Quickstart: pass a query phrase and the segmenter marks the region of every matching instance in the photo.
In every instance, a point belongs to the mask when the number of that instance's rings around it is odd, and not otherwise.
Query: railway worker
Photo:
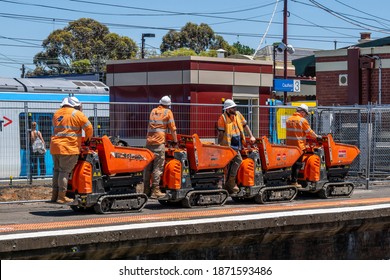
[[[170,110],[171,100],[169,96],[163,96],[159,102],[161,104],[151,111],[148,126],[146,144],[146,148],[153,152],[155,156],[154,162],[147,167],[144,173],[144,191],[151,199],[161,199],[166,195],[161,192],[159,184],[160,184],[160,179],[163,172],[165,157],[165,153],[166,133],[171,132],[173,139],[173,144],[177,146],[177,136],[174,118],[172,111]]]
[[[82,112],[82,105],[76,97],[65,97],[61,104],[61,108],[55,112],[52,121],[54,129],[53,137],[51,137],[50,150],[53,158],[54,166],[54,171],[52,183],[53,188],[51,201],[63,204],[74,201],[66,197],[67,188],[69,177],[78,160],[80,152],[83,130],[85,134],[85,142],[89,141],[93,134],[93,128],[89,120]]]
[[[309,114],[309,109],[306,104],[302,104],[296,108],[296,112],[292,116],[287,119],[286,124],[286,144],[289,145],[299,147],[302,151],[306,150],[306,138],[316,139],[320,138],[311,128],[306,118]],[[297,162],[293,165],[292,170],[292,176],[291,183],[294,185],[298,185],[297,181],[299,169],[303,168],[302,167],[302,157],[300,157]]]
[[[253,144],[256,140],[247,124],[247,122],[241,113],[237,110],[237,106],[235,102],[230,99],[226,99],[224,103],[223,114],[219,117],[217,125],[218,135],[218,144],[225,146],[229,146],[235,150],[237,154],[229,165],[228,175],[226,181],[225,185],[225,189],[231,194],[237,193],[239,189],[236,185],[236,177],[237,173],[242,161],[241,153],[239,152],[246,143],[245,136],[245,132],[249,135],[251,144],[252,142]]]

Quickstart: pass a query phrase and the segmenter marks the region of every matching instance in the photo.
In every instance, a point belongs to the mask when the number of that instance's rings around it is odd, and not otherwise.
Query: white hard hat
[[[230,99],[226,99],[224,103],[224,107],[223,109],[225,110],[230,108],[235,107],[237,106],[235,102],[234,101]]]
[[[170,106],[171,104],[171,100],[169,96],[164,96],[160,99],[159,103],[165,106]]]
[[[66,106],[66,105],[75,108],[73,107],[77,107],[81,106],[81,102],[75,97],[73,96],[71,97],[65,97],[62,102],[61,105],[61,107]]]
[[[305,114],[309,114],[309,109],[307,105],[305,104],[301,104],[301,105],[297,107],[298,112],[299,111],[303,111],[307,113]]]

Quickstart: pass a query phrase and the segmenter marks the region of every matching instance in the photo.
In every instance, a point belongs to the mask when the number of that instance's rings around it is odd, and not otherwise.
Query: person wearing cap
[[[169,109],[171,105],[171,100],[169,96],[164,96],[159,100],[160,105],[152,110],[150,114],[147,133],[146,144],[146,148],[153,152],[155,156],[154,161],[145,169],[144,176],[144,193],[153,199],[161,199],[166,195],[160,191],[160,181],[164,166],[165,159],[165,155],[166,133],[171,132],[173,139],[173,145],[177,146],[177,136],[174,118],[172,111]]]
[[[247,124],[247,122],[241,113],[237,110],[237,106],[235,102],[229,98],[224,101],[223,114],[219,118],[217,123],[218,137],[218,144],[225,146],[229,146],[235,150],[237,154],[234,158],[229,165],[228,175],[226,181],[224,188],[231,194],[239,192],[239,189],[236,185],[236,177],[237,173],[242,161],[240,151],[244,145],[245,146],[246,142],[245,131],[250,138],[251,143],[254,143],[256,140]]]
[[[61,107],[54,114],[52,121],[54,129],[50,144],[50,152],[52,156],[54,164],[54,170],[52,182],[53,188],[51,201],[62,204],[72,202],[72,200],[66,197],[67,186],[70,174],[77,163],[80,152],[83,133],[85,133],[85,142],[89,141],[93,134],[93,128],[91,123],[82,111],[82,103],[75,97],[67,97],[62,100]]]
[[[299,147],[302,151],[306,150],[306,138],[316,139],[320,137],[311,129],[311,128],[306,118],[309,114],[309,109],[306,104],[302,104],[296,108],[296,112],[292,116],[287,119],[286,124],[286,145],[289,145]],[[299,170],[302,166],[302,157],[292,166],[292,178],[291,183],[294,185],[298,185],[297,180]]]

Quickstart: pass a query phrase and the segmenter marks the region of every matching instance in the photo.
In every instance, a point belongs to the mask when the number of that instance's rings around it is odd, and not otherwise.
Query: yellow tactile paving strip
[[[342,200],[320,200],[316,202],[301,204],[287,204],[289,203],[278,204],[260,205],[252,207],[240,208],[229,208],[225,207],[211,208],[198,208],[195,210],[179,212],[170,212],[147,214],[131,214],[127,216],[116,217],[109,215],[80,220],[74,220],[54,222],[35,223],[25,224],[12,224],[0,225],[0,233],[24,231],[36,231],[62,229],[119,224],[155,222],[201,218],[223,216],[250,214],[283,211],[336,207],[345,207],[367,205],[389,203],[390,197],[383,198],[350,199]]]

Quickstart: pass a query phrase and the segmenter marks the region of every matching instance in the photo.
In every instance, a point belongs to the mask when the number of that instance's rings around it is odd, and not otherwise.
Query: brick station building
[[[181,114],[176,119],[182,129],[186,125],[191,124],[185,132],[191,134],[196,132],[203,137],[215,137],[215,127],[205,127],[200,117],[209,114],[221,114],[223,99],[233,98],[238,105],[264,105],[272,92],[273,78],[273,61],[188,56],[186,57],[158,58],[138,60],[130,60],[108,61],[107,66],[107,84],[110,88],[110,102],[140,102],[157,103],[163,95],[170,95],[173,103],[206,104],[215,104],[220,106],[197,108],[196,114],[190,110]],[[257,135],[261,127],[268,128],[268,118],[260,117],[258,111],[254,110],[251,115],[251,124],[253,132]],[[122,114],[119,118],[131,120],[130,114]],[[123,125],[123,122],[111,122],[112,126]],[[141,118],[148,119],[148,112]],[[123,134],[126,128],[120,128]],[[129,136],[124,134],[124,138]]]
[[[333,50],[315,52],[316,84],[316,92],[317,104],[322,106],[345,105],[365,105],[370,103],[379,104],[390,104],[390,37],[386,37],[381,39],[364,42],[348,48]]]

